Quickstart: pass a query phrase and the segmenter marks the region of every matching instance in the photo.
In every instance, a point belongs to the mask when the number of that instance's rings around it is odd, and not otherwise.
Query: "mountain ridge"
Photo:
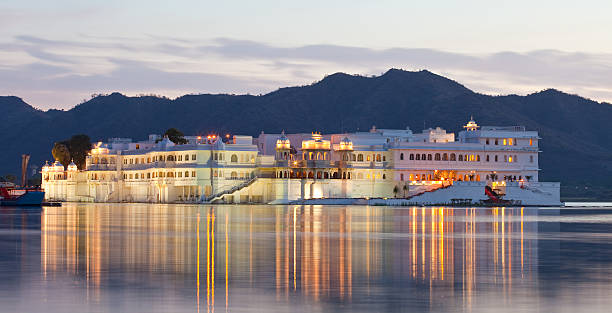
[[[96,96],[66,111],[53,110],[42,111],[31,106],[18,97],[0,97],[0,107],[4,112],[0,118],[0,138],[6,145],[0,164],[0,175],[18,172],[20,155],[27,152],[32,155],[31,163],[39,165],[51,157],[50,151],[54,141],[64,140],[75,134],[82,133],[89,135],[93,141],[116,137],[131,137],[137,140],[145,138],[149,133],[163,133],[167,128],[175,127],[188,134],[205,134],[213,131],[246,134],[257,136],[261,131],[277,133],[283,130],[290,132],[308,132],[312,131],[333,132],[367,130],[373,125],[383,128],[405,128],[409,126],[417,132],[422,128],[439,126],[457,132],[472,114],[480,125],[523,125],[540,133],[542,140],[540,164],[542,180],[560,181],[568,186],[592,184],[612,187],[612,131],[608,124],[612,119],[612,105],[591,100],[554,89],[547,89],[524,96],[516,95],[493,96],[474,92],[458,82],[425,70],[414,72],[392,69],[381,75],[370,77],[335,72],[310,85],[279,88],[262,96],[219,94],[185,95],[174,99],[152,96],[129,97],[117,92]]]

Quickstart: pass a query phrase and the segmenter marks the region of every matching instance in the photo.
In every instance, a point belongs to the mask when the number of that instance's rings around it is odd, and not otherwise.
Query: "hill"
[[[0,175],[18,172],[21,153],[31,153],[33,165],[52,159],[50,152],[53,142],[64,139],[78,133],[88,134],[93,140],[104,140],[110,137],[129,137],[140,139],[152,133],[163,133],[167,128],[176,127],[188,134],[204,134],[214,131],[256,135],[262,132],[309,132],[314,130],[328,132],[367,130],[373,125],[383,128],[404,128],[409,125],[415,132],[424,127],[440,126],[451,131],[458,131],[472,114],[480,125],[522,125],[540,132],[542,153],[540,160],[542,180],[562,182],[564,197],[586,196],[604,200],[612,200],[612,128],[608,126],[612,119],[612,106],[551,89],[524,96],[491,96],[476,93],[456,82],[427,71],[411,72],[393,69],[380,76],[366,77],[336,73],[308,86],[282,88],[261,96],[239,95],[187,95],[173,100],[149,96],[128,97],[118,93],[98,96],[67,111],[50,110],[45,112],[35,109],[16,97],[0,97],[0,137],[4,146],[0,164]]]

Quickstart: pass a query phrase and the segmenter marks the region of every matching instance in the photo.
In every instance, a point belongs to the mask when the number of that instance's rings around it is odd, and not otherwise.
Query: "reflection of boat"
[[[2,182],[4,183],[0,183],[0,205],[5,206],[41,206],[44,198],[45,193],[43,190],[36,188],[17,188],[13,183]]]

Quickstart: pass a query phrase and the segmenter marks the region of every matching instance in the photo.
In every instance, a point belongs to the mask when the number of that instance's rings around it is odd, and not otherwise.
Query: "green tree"
[[[184,138],[184,134],[182,132],[175,128],[169,128],[164,134],[164,136],[168,136],[169,140],[178,145],[185,144],[187,144],[188,141]]]
[[[394,197],[397,197],[397,193],[399,192],[399,189],[397,185],[393,188]]]
[[[70,151],[68,147],[68,142],[64,141],[65,142],[56,142],[53,147],[52,152],[52,154],[55,160],[60,162],[62,165],[67,166],[70,162],[71,158]]]
[[[90,137],[86,135],[82,134],[78,134],[71,137],[68,141],[68,146],[70,154],[74,162],[80,170],[85,169],[86,162],[86,158],[88,154],[91,149],[91,144]]]
[[[403,189],[404,198],[406,198],[406,194],[409,190],[409,188],[408,184],[404,184]]]

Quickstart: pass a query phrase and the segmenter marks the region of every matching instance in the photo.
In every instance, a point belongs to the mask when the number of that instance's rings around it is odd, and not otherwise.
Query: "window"
[[[533,140],[531,137],[529,140],[529,145],[532,146],[533,144]]]
[[[185,157],[185,161],[189,161],[189,155],[186,154]]]
[[[420,154],[416,154],[416,160],[420,160],[421,159]]]
[[[486,145],[490,145],[488,144],[490,143],[488,137],[486,140]]]
[[[177,174],[180,179],[182,176],[182,172],[178,172]]]
[[[426,160],[426,154],[422,154],[421,159],[422,160]]]
[[[427,160],[431,161],[432,159],[432,155],[430,154],[427,155]]]
[[[179,155],[177,158],[178,161],[182,161],[182,155]]]
[[[130,159],[129,162],[131,164],[133,164],[134,160],[132,159]],[[96,163],[97,163],[97,162],[96,161]]]
[[[381,154],[377,154],[376,157],[376,162],[381,162]]]
[[[356,161],[356,155],[355,154],[351,154],[351,159],[352,161]]]
[[[507,145],[507,139],[504,138],[503,141],[503,145]]]
[[[498,162],[498,157],[499,156],[495,155],[495,162]]]
[[[187,171],[185,171],[184,175],[186,176],[184,177],[189,177],[189,172]]]
[[[150,179],[151,177],[151,173],[147,173],[147,179]]]
[[[458,160],[459,161],[463,161],[463,155],[459,155]]]
[[[238,157],[236,156],[238,155],[232,154],[231,158],[231,162],[233,163],[237,163],[238,161]]]
[[[441,159],[440,153],[436,153],[435,155],[435,159],[436,161],[440,161]]]
[[[456,157],[455,153],[451,153],[450,156],[450,161],[456,161]]]
[[[196,172],[194,171],[191,172],[192,177],[196,177]]]
[[[442,160],[445,161],[449,160],[448,159],[448,154],[446,153],[445,152],[442,156]]]
[[[361,161],[359,162],[363,161],[363,155],[362,154],[358,154],[357,159],[357,161]]]
[[[404,160],[404,154],[402,153],[400,153],[400,160]]]
[[[481,158],[480,160],[480,155],[476,155],[476,161],[479,162],[480,162]]]
[[[214,160],[218,160],[218,153],[214,153],[213,161]]]
[[[404,181],[404,174],[400,174],[400,180],[403,181]]]
[[[414,160],[414,154],[410,154],[409,156],[409,160]]]
[[[489,162],[490,160],[490,159],[489,155],[486,155],[486,162]]]
[[[135,160],[135,164],[139,164],[139,160],[137,157]]]
[[[383,162],[387,161],[386,160],[386,156],[384,154],[382,157]]]
[[[196,154],[192,154],[191,158],[194,162],[196,159]]]
[[[514,145],[514,141],[513,138],[509,138],[508,141],[508,145]]]
[[[532,154],[530,157],[530,163],[533,163],[534,161],[534,157]]]
[[[498,145],[498,139],[495,139],[495,143],[493,144]]]
[[[366,161],[370,161],[370,157],[368,154],[366,157]]]

